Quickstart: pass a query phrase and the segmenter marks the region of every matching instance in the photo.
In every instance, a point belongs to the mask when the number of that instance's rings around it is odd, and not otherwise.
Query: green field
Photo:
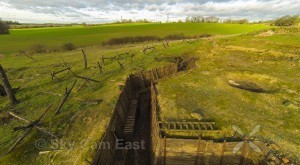
[[[198,35],[206,33],[217,35],[224,35],[245,33],[269,27],[265,25],[249,25],[227,24],[201,23],[186,23],[174,24],[168,23],[170,24],[121,24],[103,25],[87,27],[79,26],[69,27],[47,28],[21,29],[12,29],[10,35],[0,35],[0,54],[8,54],[17,52],[19,50],[28,50],[33,44],[43,44],[47,45],[49,49],[59,49],[62,44],[70,42],[79,47],[83,47],[93,45],[100,45],[104,41],[112,38],[128,36],[139,36],[152,35],[162,37],[171,34],[183,33],[186,35]]]

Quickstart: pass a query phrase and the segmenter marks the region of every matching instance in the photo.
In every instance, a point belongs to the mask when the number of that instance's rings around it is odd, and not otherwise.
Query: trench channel
[[[150,96],[150,91],[147,91],[139,95],[138,101],[138,105],[136,122],[133,141],[137,144],[139,144],[137,148],[138,149],[132,149],[128,150],[128,154],[127,159],[128,159],[125,164],[130,165],[134,164],[133,163],[139,165],[140,164],[147,165],[151,163],[150,154],[151,143],[150,140],[151,136],[150,123]]]
[[[102,138],[101,144],[110,144],[108,148],[99,147],[94,158],[93,163],[95,165],[111,164],[112,165],[146,165],[155,164],[172,165],[176,164],[180,165],[184,164],[197,165],[213,165],[218,164],[222,165],[231,164],[242,165],[251,164],[265,164],[272,156],[272,150],[264,143],[260,141],[252,141],[252,147],[247,146],[243,139],[238,141],[226,141],[225,137],[222,142],[214,139],[205,139],[203,134],[208,133],[211,135],[219,131],[215,129],[214,122],[194,121],[172,121],[162,122],[159,118],[159,108],[157,100],[157,96],[158,92],[155,84],[161,80],[175,75],[179,72],[188,70],[196,67],[195,58],[192,57],[184,60],[175,59],[176,63],[163,67],[139,72],[135,74],[129,75],[123,88],[120,94],[110,121]],[[196,133],[198,137],[189,139],[177,137],[171,137],[168,133],[173,132],[188,132],[190,137],[192,132]],[[253,149],[253,145],[262,150],[258,157]],[[239,147],[237,152],[232,152],[238,145]],[[252,159],[254,155],[255,160]]]
[[[193,57],[186,59],[178,59],[177,56],[174,60],[175,63],[168,66],[153,69],[136,73],[129,76],[128,77],[117,102],[109,124],[106,129],[106,132],[102,138],[101,143],[109,143],[111,147],[107,148],[100,147],[98,148],[92,164],[98,165],[103,164],[124,164],[128,165],[135,164],[142,164],[144,165],[153,164],[154,155],[153,142],[153,127],[158,131],[158,125],[154,125],[151,122],[152,118],[151,107],[152,103],[151,92],[151,85],[154,83],[158,83],[158,81],[176,74],[181,71],[184,71],[196,67],[195,63],[196,59]]]

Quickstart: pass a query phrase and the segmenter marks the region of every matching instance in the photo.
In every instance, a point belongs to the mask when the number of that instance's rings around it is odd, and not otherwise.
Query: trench
[[[106,129],[106,132],[102,138],[101,142],[108,143],[112,146],[121,146],[121,148],[116,147],[104,148],[98,148],[93,161],[94,165],[110,164],[115,165],[129,165],[172,164],[194,164],[198,165],[231,164],[264,164],[269,158],[271,150],[262,142],[253,142],[258,148],[263,148],[262,155],[256,163],[252,162],[251,147],[247,147],[246,143],[240,147],[241,152],[233,153],[231,150],[244,140],[237,142],[223,140],[219,142],[214,139],[208,140],[203,139],[202,133],[218,131],[214,129],[214,122],[191,122],[187,121],[167,122],[161,122],[158,116],[159,108],[157,101],[157,96],[158,92],[155,85],[162,79],[175,75],[179,72],[188,70],[196,67],[195,60],[193,57],[168,66],[144,71],[128,76],[125,84],[119,97],[109,124]],[[198,135],[198,138],[188,139],[177,137],[173,138],[167,135],[166,132],[177,131],[191,132],[195,131]],[[119,140],[123,141],[120,144]]]
[[[157,83],[161,79],[172,76],[181,71],[184,71],[196,67],[195,61],[197,60],[193,57],[186,59],[180,59],[177,57],[171,60],[176,62],[171,65],[140,72],[135,74],[129,75],[119,97],[117,102],[109,124],[106,129],[106,131],[101,140],[102,144],[108,143],[113,147],[107,148],[98,148],[92,164],[96,164],[147,164],[152,164],[154,156],[153,147],[153,136],[157,137],[158,133],[153,131],[153,129],[157,130],[158,126],[152,124],[152,110],[151,112],[153,98],[151,98],[151,88],[153,83]],[[122,148],[114,147],[116,146],[121,146]],[[134,145],[136,141],[137,146]]]

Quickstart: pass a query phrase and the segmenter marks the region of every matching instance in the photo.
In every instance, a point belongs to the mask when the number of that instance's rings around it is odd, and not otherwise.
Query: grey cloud
[[[155,18],[160,18],[159,15],[164,14],[169,14],[171,18],[182,18],[186,16],[197,16],[201,15],[206,16],[214,16],[236,18],[240,18],[242,17],[254,20],[255,19],[261,19],[274,18],[288,14],[299,14],[300,6],[299,0],[287,0],[283,1],[279,0],[170,0],[166,1],[162,0],[149,0],[145,1],[141,0],[109,0],[111,1],[103,0],[52,0],[8,0],[6,2],[16,9],[30,11],[34,13],[40,13],[49,14],[74,21],[74,18],[85,18],[93,20],[99,20],[101,19],[106,21],[110,19],[117,19],[119,16],[115,13],[125,13],[132,17],[140,16],[140,13],[145,13],[144,17],[148,19],[151,16],[158,16]],[[92,11],[102,12],[104,16],[100,18],[89,12]]]
[[[8,2],[16,8],[19,9],[24,9],[38,7],[70,7],[78,9],[82,8],[91,7],[96,7],[101,8],[102,6],[106,6],[110,4],[121,7],[124,6],[136,5],[140,7],[144,7],[144,6],[153,4],[157,5],[165,3],[171,5],[173,5],[177,3],[195,3],[199,4],[209,2],[212,0],[167,0],[169,1],[161,0],[144,0],[146,1],[140,0],[109,0],[111,1],[105,0],[71,0],[73,1],[67,0],[25,0],[27,1],[21,0],[9,0]],[[213,2],[224,2],[229,1],[231,0],[213,0]]]

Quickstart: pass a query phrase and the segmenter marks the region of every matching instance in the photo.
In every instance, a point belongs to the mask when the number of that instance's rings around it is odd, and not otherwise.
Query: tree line
[[[184,21],[180,20],[176,22],[168,22],[171,23],[181,23],[185,22],[190,23],[223,23],[242,24],[248,24],[250,20],[246,19],[227,19],[221,20],[223,19],[214,16],[210,16],[206,17],[202,16],[187,16]],[[36,24],[30,25],[22,24],[16,21],[4,21],[0,19],[0,34],[9,34],[9,29],[10,27],[15,28],[26,28],[43,27],[66,26],[79,25],[77,24]],[[277,19],[264,21],[254,22],[252,23],[261,23],[273,25],[278,26],[292,26],[300,23],[300,17],[299,15],[289,16],[291,15],[287,15]],[[130,19],[122,19],[119,21],[113,22],[118,24],[127,23],[161,23],[160,21],[156,22],[155,22],[145,19],[134,20]],[[83,26],[87,26],[87,24],[86,23],[82,23]]]

